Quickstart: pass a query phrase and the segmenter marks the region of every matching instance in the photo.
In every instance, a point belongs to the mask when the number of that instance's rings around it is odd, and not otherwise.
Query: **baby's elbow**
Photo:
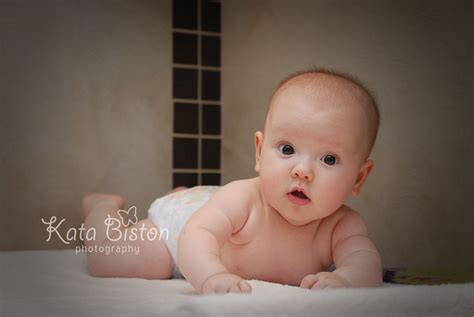
[[[371,286],[372,287],[381,287],[383,284],[383,276],[382,272],[375,274],[373,282]]]
[[[374,287],[379,287],[383,285],[383,265],[382,258],[380,254],[377,250],[375,250],[374,259],[375,268],[374,270],[375,272],[374,277]]]

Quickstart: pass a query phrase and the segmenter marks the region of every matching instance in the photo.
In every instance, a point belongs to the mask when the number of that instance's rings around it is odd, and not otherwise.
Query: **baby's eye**
[[[285,155],[289,155],[294,154],[294,150],[292,146],[288,144],[283,144],[279,146],[279,148],[280,152]]]
[[[329,165],[333,165],[337,162],[336,157],[335,157],[332,155],[326,155],[321,158],[321,159],[325,164]]]

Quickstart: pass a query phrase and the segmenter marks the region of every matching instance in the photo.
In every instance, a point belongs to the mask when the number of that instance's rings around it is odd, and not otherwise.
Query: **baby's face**
[[[256,133],[257,160],[256,169],[260,175],[262,195],[267,203],[278,211],[286,220],[295,225],[302,225],[327,216],[336,211],[344,202],[351,193],[356,194],[372,166],[372,161],[365,160],[368,138],[368,120],[360,103],[348,90],[342,87],[308,86],[295,84],[286,88],[275,95],[267,118],[263,137],[260,131]]]

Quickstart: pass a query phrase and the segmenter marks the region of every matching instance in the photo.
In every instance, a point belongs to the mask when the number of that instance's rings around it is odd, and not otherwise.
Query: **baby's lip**
[[[296,186],[292,188],[288,194],[291,195],[295,196],[301,199],[306,199],[310,201],[312,200],[308,197],[308,196],[307,192],[304,189],[304,188],[297,186]]]

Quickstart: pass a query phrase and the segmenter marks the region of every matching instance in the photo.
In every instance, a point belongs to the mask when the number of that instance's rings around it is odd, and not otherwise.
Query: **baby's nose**
[[[297,166],[291,171],[292,177],[297,178],[305,179],[307,181],[312,181],[314,177],[312,170],[309,168],[301,166]]]

